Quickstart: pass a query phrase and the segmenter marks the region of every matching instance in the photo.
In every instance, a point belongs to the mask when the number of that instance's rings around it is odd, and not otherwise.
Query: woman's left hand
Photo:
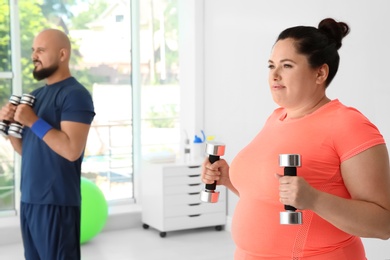
[[[297,176],[285,176],[277,174],[275,175],[279,180],[279,194],[280,202],[285,205],[289,205],[301,210],[307,209],[311,209],[314,202],[319,191],[314,188],[306,182],[304,178]]]

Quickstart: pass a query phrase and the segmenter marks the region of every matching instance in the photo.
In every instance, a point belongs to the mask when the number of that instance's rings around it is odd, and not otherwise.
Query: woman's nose
[[[272,77],[274,81],[276,81],[280,79],[281,77],[278,69],[276,67],[272,72]]]

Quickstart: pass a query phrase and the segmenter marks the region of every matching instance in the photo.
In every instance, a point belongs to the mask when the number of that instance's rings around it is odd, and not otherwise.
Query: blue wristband
[[[40,118],[31,126],[31,131],[35,134],[41,139],[43,139],[43,138],[49,130],[51,130],[53,127],[47,123],[47,122]]]

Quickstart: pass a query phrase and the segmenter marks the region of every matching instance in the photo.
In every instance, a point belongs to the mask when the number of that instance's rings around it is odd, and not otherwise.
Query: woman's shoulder
[[[368,120],[368,118],[358,109],[354,107],[345,105],[337,99],[332,101],[334,103],[330,110],[331,112],[335,113],[335,119],[344,120],[350,119],[353,120],[353,119],[358,120],[358,119],[363,120]]]

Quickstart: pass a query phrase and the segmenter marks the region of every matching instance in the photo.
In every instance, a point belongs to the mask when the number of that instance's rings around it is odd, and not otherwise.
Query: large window
[[[8,102],[12,89],[12,79],[11,48],[10,23],[10,10],[8,2],[4,0],[0,0],[0,100],[1,104]],[[13,150],[6,138],[0,137],[0,211],[14,210],[14,188],[15,184],[14,175],[14,165]]]
[[[11,83],[12,76],[21,77],[22,93],[27,93],[38,87],[42,86],[45,82],[37,82],[32,78],[31,46],[34,36],[46,27],[57,28],[67,33],[72,42],[72,52],[71,67],[72,73],[92,94],[96,112],[96,116],[91,127],[82,168],[82,175],[94,181],[102,190],[109,201],[123,200],[132,201],[134,197],[134,140],[139,140],[145,158],[168,153],[174,155],[178,153],[180,136],[178,119],[179,111],[177,5],[177,0],[139,0],[139,17],[131,17],[132,0],[22,0],[18,2],[20,26],[21,66],[22,75],[11,74],[10,21],[8,0],[0,0],[0,105],[5,104],[12,92]],[[0,210],[15,208],[15,185],[14,174],[14,152],[6,139],[0,137]],[[141,80],[140,93],[141,91],[140,109],[133,110],[133,71],[139,71]],[[132,39],[132,19],[139,19],[139,39]],[[133,137],[134,123],[140,124],[141,134]],[[132,60],[132,51],[139,51],[140,61]],[[140,49],[132,49],[133,41],[139,41]],[[138,113],[141,122],[133,122],[134,113]],[[136,65],[140,69],[134,70]]]

